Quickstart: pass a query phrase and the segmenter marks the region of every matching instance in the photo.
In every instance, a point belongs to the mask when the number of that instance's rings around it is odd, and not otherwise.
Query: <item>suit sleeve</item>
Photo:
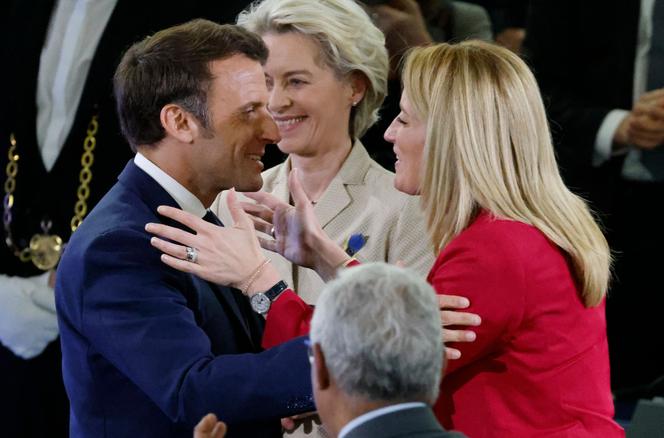
[[[90,346],[139,388],[173,421],[193,427],[207,412],[215,412],[222,420],[233,423],[274,419],[313,409],[308,361],[303,340],[298,339],[258,354],[243,354],[213,355],[208,335],[197,325],[193,312],[187,305],[187,300],[196,298],[186,294],[187,277],[161,264],[158,253],[150,248],[148,236],[137,231],[122,230],[100,236],[86,249],[66,259],[59,270],[57,300],[60,323],[84,337]]]
[[[466,239],[462,242],[453,241],[437,260],[429,276],[429,280],[437,293],[463,296],[469,298],[470,306],[467,310],[477,314],[483,319],[481,325],[474,329],[478,337],[471,343],[451,343],[448,345],[461,350],[461,359],[447,362],[445,373],[449,375],[457,370],[471,365],[475,361],[498,351],[508,343],[519,325],[523,317],[525,294],[525,281],[523,267],[510,256],[510,249],[489,238]]]

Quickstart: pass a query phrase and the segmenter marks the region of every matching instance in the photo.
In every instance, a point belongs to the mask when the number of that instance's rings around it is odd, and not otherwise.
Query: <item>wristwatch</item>
[[[269,310],[271,306],[272,302],[274,302],[282,292],[288,288],[287,284],[283,281],[279,281],[272,287],[266,291],[257,293],[250,297],[250,302],[251,306],[254,311],[264,316]]]

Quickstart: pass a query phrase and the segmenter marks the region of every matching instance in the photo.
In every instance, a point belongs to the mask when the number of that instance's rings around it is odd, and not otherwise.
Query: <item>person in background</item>
[[[132,153],[120,132],[112,91],[112,76],[124,50],[134,42],[155,31],[197,17],[206,17],[218,22],[231,22],[249,0],[215,2],[195,0],[177,4],[160,0],[133,1],[129,0],[41,0],[35,1],[5,0],[0,7],[0,56],[9,64],[0,70],[3,103],[0,107],[0,184],[3,189],[2,223],[0,230],[0,419],[3,437],[68,437],[68,402],[62,382],[61,356],[53,288],[55,268],[61,252],[73,231],[114,183]]]
[[[400,91],[399,68],[404,53],[412,47],[429,44],[433,42],[456,42],[472,39],[491,41],[493,37],[489,16],[481,6],[468,3],[448,0],[392,0],[370,5],[367,9],[376,25],[386,34],[386,44],[390,58],[390,72],[388,84],[388,95],[381,110],[383,117],[367,131],[363,139],[367,144],[370,155],[386,169],[394,170],[396,158],[389,144],[384,140],[383,135],[390,123],[399,112],[399,101]]]
[[[277,146],[289,156],[285,162],[263,173],[263,191],[284,202],[289,202],[287,179],[290,170],[296,168],[318,220],[329,235],[351,255],[363,261],[401,262],[424,275],[433,260],[433,251],[428,241],[422,238],[425,225],[418,207],[419,199],[399,192],[393,187],[394,174],[384,169],[370,158],[360,138],[378,118],[378,111],[385,97],[388,66],[388,59],[383,35],[360,6],[352,0],[326,0],[314,3],[307,0],[265,0],[240,13],[237,24],[262,36],[270,52],[264,68],[270,97],[268,108],[278,127],[281,139]],[[271,261],[285,281],[309,304],[314,304],[324,284],[315,272],[292,264],[278,255],[269,254]],[[212,208],[226,224],[231,222],[221,194]]]
[[[530,0],[468,0],[468,1],[484,8],[489,14],[492,25],[492,29],[495,41],[499,44],[509,49],[518,54],[522,53],[523,44],[526,36],[526,22],[530,4]]]
[[[313,316],[310,335],[310,359],[312,363],[312,385],[317,408],[326,430],[330,436],[342,438],[401,437],[461,437],[461,435],[444,431],[430,408],[437,398],[443,366],[443,349],[440,317],[435,308],[437,295],[426,281],[409,270],[381,263],[372,263],[347,270],[325,287]]]
[[[454,45],[442,44],[413,50],[407,58],[402,76],[404,86],[400,113],[385,134],[399,157],[394,185],[404,193],[421,194],[430,237],[438,256],[427,278],[438,293],[456,293],[470,298],[470,310],[483,318],[474,343],[452,345],[461,350],[461,358],[448,364],[434,411],[443,425],[475,437],[552,436],[563,433],[575,437],[623,437],[625,432],[613,421],[604,307],[611,259],[607,243],[585,202],[566,188],[557,167],[543,103],[535,79],[523,61],[511,51],[489,43],[470,41]],[[262,244],[324,275],[339,266],[352,264],[341,248],[334,245],[317,224],[295,172],[288,179],[295,206],[276,204],[266,205],[274,211],[272,224],[256,224],[261,232],[274,226],[275,240],[263,239]],[[268,345],[274,345],[306,332],[312,311],[289,292],[277,298],[278,309],[289,308],[288,312],[267,313],[267,325],[281,329],[271,330]],[[224,280],[213,267],[225,263],[222,251],[192,269],[214,282]],[[240,230],[219,230],[207,236],[206,253],[213,247],[223,248]],[[185,266],[183,246],[160,247],[169,253],[162,260],[173,266]],[[237,252],[232,257],[251,267],[256,261]],[[185,245],[199,244],[198,236],[186,235]],[[257,236],[241,232],[257,245]]]
[[[532,1],[526,43],[526,53],[548,103],[548,113],[553,123],[556,152],[566,184],[592,203],[605,223],[611,246],[615,253],[615,278],[607,303],[607,317],[613,388],[618,399],[627,401],[664,395],[664,336],[649,336],[646,344],[635,340],[642,339],[644,333],[661,333],[661,310],[664,306],[661,267],[661,250],[664,245],[664,230],[660,218],[660,205],[664,196],[664,3],[660,0],[625,1],[605,1],[593,0],[577,3],[565,0],[561,2]]]

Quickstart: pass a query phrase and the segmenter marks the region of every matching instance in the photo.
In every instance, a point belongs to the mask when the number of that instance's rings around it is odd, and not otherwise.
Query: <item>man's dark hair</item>
[[[169,103],[177,104],[197,118],[204,128],[209,128],[207,96],[213,77],[209,68],[211,62],[240,54],[264,64],[267,60],[268,50],[259,36],[235,25],[221,25],[204,19],[198,19],[160,31],[131,46],[124,55],[114,75],[114,90],[118,115],[122,132],[134,151],[138,145],[151,145],[163,139],[166,134],[160,120],[160,110]]]

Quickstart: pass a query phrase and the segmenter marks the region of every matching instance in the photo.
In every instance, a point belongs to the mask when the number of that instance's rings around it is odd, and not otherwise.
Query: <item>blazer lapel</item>
[[[151,210],[155,212],[155,218],[164,224],[182,229],[191,232],[191,230],[179,223],[169,219],[158,216],[156,212],[159,205],[166,205],[178,208],[180,207],[173,198],[150,176],[134,164],[133,158],[129,162],[118,178],[119,181],[138,193],[140,198],[144,200]],[[238,323],[242,328],[248,339],[253,343],[251,332],[246,319],[234,294],[242,294],[238,291],[235,291],[228,287],[215,284],[204,280],[192,274],[184,274],[193,276],[195,282],[204,283],[206,287],[210,289],[219,300],[225,301],[232,310],[234,316]],[[243,295],[239,299],[247,299]]]
[[[288,186],[288,177],[289,173],[292,168],[292,163],[289,157],[279,169],[277,174],[274,180],[273,188],[271,191],[272,194],[285,202],[289,202],[290,198],[290,194]]]
[[[331,182],[324,194],[319,201],[314,207],[314,211],[322,227],[324,227],[328,224],[344,210],[351,202],[351,198],[347,191],[344,183],[338,174]]]
[[[330,184],[320,200],[314,207],[314,211],[322,227],[324,227],[328,224],[348,207],[352,200],[346,186],[348,185],[363,184],[366,173],[370,167],[371,161],[369,156],[361,142],[356,140],[349,154],[338,173]]]

